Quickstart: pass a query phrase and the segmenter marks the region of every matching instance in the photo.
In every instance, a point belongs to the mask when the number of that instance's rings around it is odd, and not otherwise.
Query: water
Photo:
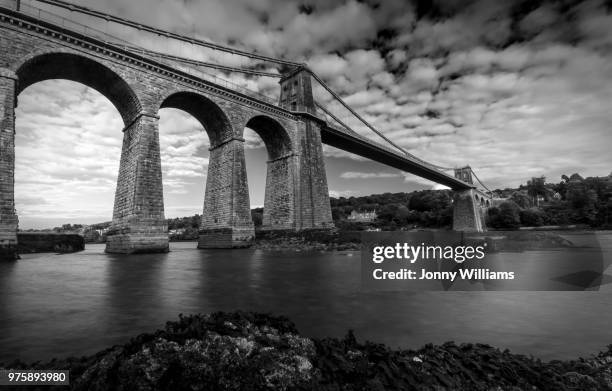
[[[578,292],[361,292],[360,286],[359,252],[302,253],[298,252],[265,252],[258,250],[198,250],[193,242],[171,243],[171,252],[167,254],[121,256],[104,254],[104,245],[88,245],[84,252],[64,255],[48,254],[27,254],[18,262],[0,264],[0,362],[19,358],[27,361],[92,354],[111,345],[123,343],[138,333],[153,331],[181,313],[244,310],[268,312],[290,316],[303,334],[315,337],[343,336],[350,327],[360,340],[368,339],[397,347],[417,349],[426,343],[441,343],[446,341],[487,343],[519,353],[530,354],[546,360],[572,358],[594,354],[612,342],[612,285],[603,285],[600,291]],[[612,232],[596,234],[607,258],[612,255]]]

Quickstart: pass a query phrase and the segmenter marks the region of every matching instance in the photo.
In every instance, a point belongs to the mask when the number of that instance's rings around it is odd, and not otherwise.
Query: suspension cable
[[[310,69],[306,68],[306,69],[320,85],[324,87],[330,94],[348,110],[356,117],[365,125],[390,144],[399,150],[404,154],[409,155],[409,153],[401,147],[395,143],[385,136],[375,128],[368,122],[357,113],[338,95],[317,75]]]
[[[348,125],[338,118],[323,106],[317,102],[314,102],[316,106],[323,111],[342,126],[348,130],[348,131],[356,133],[353,129],[351,129]],[[425,161],[419,158],[412,154],[405,152],[406,156],[438,170],[443,171],[453,170],[453,168],[439,166]]]
[[[315,105],[324,112],[346,129],[352,132],[354,132],[350,127],[324,107],[320,104],[317,102],[315,102]]]
[[[492,194],[492,191],[480,180],[471,167],[470,166],[470,170],[472,174],[480,184],[481,185],[491,194]]]
[[[366,126],[384,140],[407,156],[414,158],[440,170],[448,170],[453,168],[448,168],[434,165],[417,158],[395,143],[379,131],[356,112],[337,94],[317,75],[303,64],[299,63],[235,49],[221,45],[194,38],[189,37],[126,19],[61,0],[34,0],[39,2],[66,9],[72,12],[77,12],[137,29],[162,36],[232,54],[274,63],[283,65],[296,66],[303,66],[324,89],[328,91],[333,97]],[[282,77],[274,73],[259,71],[252,71],[241,68],[227,66],[189,59],[153,51],[148,49],[132,48],[134,50],[142,52],[143,50],[151,54],[172,60],[224,70],[248,73],[263,76]],[[351,129],[336,117],[332,115],[330,116],[348,129]],[[326,110],[322,108],[326,113],[331,114]]]
[[[309,72],[316,81],[361,122],[384,140],[407,156],[430,166],[436,169],[444,171],[453,169],[432,164],[414,156],[388,138],[357,113],[317,75],[304,64],[240,50],[171,32],[147,25],[142,24],[126,19],[61,0],[33,0],[43,3],[102,19],[108,22],[113,22],[168,38],[232,54],[273,63],[297,67],[302,67]],[[156,51],[133,46],[127,46],[128,50],[193,65],[268,77],[281,78],[282,75],[269,72],[252,70],[244,68],[227,66],[168,54]],[[354,132],[351,128],[322,106],[316,102],[317,106],[345,128]],[[489,189],[481,182],[472,170],[475,177],[482,186],[491,193]]]
[[[319,84],[323,87],[340,103],[348,110],[365,125],[390,144],[407,156],[438,170],[445,171],[453,170],[453,167],[444,167],[427,162],[410,153],[392,141],[375,128],[355,111],[337,94],[315,73],[311,69],[305,68]],[[327,113],[349,130],[353,130],[338,119],[317,103],[317,106]]]
[[[140,30],[166,37],[193,44],[232,54],[274,63],[279,64],[293,66],[297,66],[301,65],[300,63],[276,58],[254,53],[231,48],[199,39],[189,37],[147,25],[139,23],[123,18],[95,10],[90,8],[60,0],[34,0],[39,2],[66,9],[70,11],[82,13],[91,16],[108,21],[120,24]]]
[[[411,158],[438,170],[445,171],[454,169],[452,168],[439,166],[425,161],[408,152],[385,136],[356,112],[337,94],[317,75],[310,69],[306,68],[316,81],[322,86],[339,102],[366,126],[405,155]],[[322,106],[318,104],[316,105],[322,109],[345,127],[351,130],[348,126],[331,114],[325,109],[321,107]]]
[[[192,65],[200,66],[222,70],[242,73],[268,77],[281,78],[281,74],[269,72],[253,70],[244,68],[227,66],[219,64],[197,60],[187,58],[179,56],[172,55],[157,51],[146,49],[139,47],[126,45],[125,47],[130,51],[147,55],[171,60]]]

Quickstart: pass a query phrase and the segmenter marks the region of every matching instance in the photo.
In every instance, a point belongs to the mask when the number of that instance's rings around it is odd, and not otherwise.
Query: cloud
[[[348,190],[331,190],[329,191],[330,197],[338,198],[343,197],[350,197],[355,195],[356,194],[354,191]]]
[[[367,179],[384,178],[388,178],[401,177],[402,175],[398,173],[380,172],[375,173],[365,172],[358,172],[348,171],[350,172],[345,172],[340,175],[340,178],[347,179]]]
[[[350,0],[324,12],[315,12],[311,14],[298,13],[284,25],[282,31],[267,32],[266,34],[258,33],[248,35],[245,41],[247,45],[262,49],[267,48],[270,40],[276,43],[276,54],[284,54],[291,57],[302,57],[318,51],[324,51],[341,50],[345,48],[358,45],[376,36],[376,25],[368,6],[362,3]]]

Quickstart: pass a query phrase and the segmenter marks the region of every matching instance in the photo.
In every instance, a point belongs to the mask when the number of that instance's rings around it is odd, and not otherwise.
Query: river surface
[[[161,328],[167,320],[175,320],[179,314],[242,310],[268,312],[289,316],[303,334],[314,337],[342,337],[351,328],[359,340],[367,339],[397,347],[416,349],[427,343],[442,343],[446,341],[486,343],[518,353],[531,354],[546,360],[574,358],[594,354],[612,343],[612,284],[602,285],[599,291],[547,292],[365,292],[360,287],[360,252],[268,252],[260,250],[198,250],[194,242],[171,243],[171,252],[165,254],[124,256],[105,254],[103,245],[87,245],[85,251],[72,254],[26,254],[17,262],[0,264],[0,362],[19,358],[26,361],[41,360],[72,355],[88,355],[115,344],[125,343],[132,336]],[[612,258],[612,232],[597,232],[597,238],[607,259]],[[612,275],[612,268],[606,266],[608,275]]]

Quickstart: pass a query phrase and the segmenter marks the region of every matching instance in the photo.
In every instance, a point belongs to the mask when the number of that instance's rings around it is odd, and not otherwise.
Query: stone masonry
[[[458,191],[454,191],[453,204],[453,230],[457,231],[476,232],[482,232],[486,230],[485,219],[488,206],[481,201],[483,198],[475,188],[470,190]]]
[[[14,198],[14,176],[15,162],[14,158],[15,136],[15,117],[14,113],[15,101],[15,86],[17,79],[16,74],[11,70],[4,68],[0,68],[0,258],[5,259],[13,260],[17,258],[17,232],[18,220],[15,209]]]
[[[123,118],[123,143],[115,196],[112,225],[109,231],[106,251],[114,253],[157,252],[168,251],[168,236],[164,213],[158,123],[158,109],[168,107],[184,110],[194,116],[205,128],[211,146],[199,244],[200,248],[228,248],[248,246],[254,237],[245,164],[243,131],[247,127],[253,129],[266,145],[268,156],[263,228],[269,230],[291,230],[328,229],[333,227],[322,145],[322,134],[330,129],[318,115],[312,94],[311,75],[307,69],[298,67],[281,78],[279,105],[272,104],[254,96],[209,82],[157,61],[67,29],[23,14],[5,5],[0,5],[0,258],[15,259],[18,221],[14,201],[15,110],[19,93],[32,84],[49,79],[65,79],[78,82],[95,89],[109,99]],[[455,230],[484,230],[482,207],[477,206],[473,189],[458,191],[455,200]],[[466,183],[458,183],[459,188],[466,189]]]
[[[292,83],[297,80],[300,107],[281,107],[195,77],[167,65],[97,40],[9,9],[0,7],[0,231],[0,247],[11,254],[16,245],[17,216],[14,207],[14,111],[19,93],[32,84],[49,79],[64,79],[76,81],[95,89],[108,98],[122,116],[124,122],[122,150],[116,190],[112,225],[109,231],[106,251],[115,253],[158,252],[168,251],[168,238],[164,218],[158,122],[158,109],[165,107],[177,108],[192,114],[205,127],[211,146],[199,246],[203,248],[248,246],[254,235],[253,224],[251,220],[245,162],[243,133],[246,126],[255,130],[261,137],[268,151],[269,159],[267,171],[264,220],[265,228],[297,230],[333,227],[332,223],[321,141],[322,121],[314,115],[309,75],[302,72],[293,75]]]
[[[321,138],[321,130],[325,123],[316,116],[317,112],[312,93],[311,76],[307,69],[299,68],[281,78],[281,93],[279,101],[281,107],[287,108],[300,114],[302,120],[298,124],[300,137],[296,149],[298,153],[295,169],[296,190],[295,203],[295,212],[298,218],[295,223],[296,230],[309,229],[327,229],[333,227],[333,222],[330,205]]]
[[[247,247],[254,238],[254,227],[251,219],[244,150],[244,139],[233,138],[218,145],[211,147],[202,220],[199,235],[198,248],[218,248]]]
[[[112,226],[107,233],[107,240],[106,251],[116,253],[161,252],[168,252],[168,243],[167,226],[165,225],[162,186],[162,180],[158,126],[159,116],[146,113],[139,113],[129,126],[124,131],[124,135],[117,186],[116,190]]]

